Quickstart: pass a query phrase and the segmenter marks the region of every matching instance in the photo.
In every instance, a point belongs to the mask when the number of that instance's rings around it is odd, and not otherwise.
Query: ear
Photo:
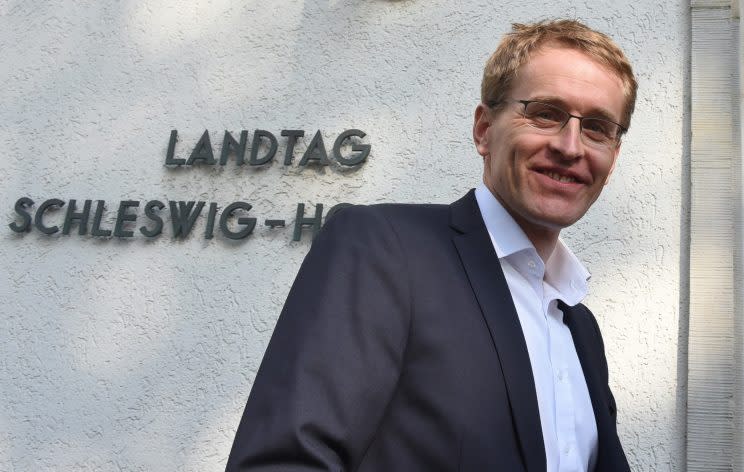
[[[492,114],[490,108],[481,103],[475,108],[473,130],[473,139],[478,153],[484,157],[489,154],[488,135],[488,129],[490,128],[492,120]]]
[[[618,159],[621,146],[621,142],[616,148],[613,153],[612,160],[613,158],[612,163],[609,171],[604,183],[604,185],[607,185],[614,170]]]

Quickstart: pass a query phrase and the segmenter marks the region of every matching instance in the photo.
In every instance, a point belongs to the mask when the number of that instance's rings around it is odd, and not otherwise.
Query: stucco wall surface
[[[613,2],[442,0],[214,1],[160,1],[38,2],[0,1],[0,141],[4,152],[0,164],[0,300],[0,471],[56,470],[222,471],[245,401],[283,300],[309,245],[310,235],[291,241],[297,202],[306,204],[308,217],[316,203],[451,202],[479,182],[481,164],[470,140],[472,112],[477,102],[482,65],[511,22],[559,16],[576,17],[616,38],[633,62],[640,84],[636,114],[611,183],[586,217],[563,236],[593,273],[589,305],[598,316],[604,335],[619,412],[619,429],[633,470],[684,470],[686,295],[685,273],[688,187],[687,110],[689,14],[686,1]],[[260,219],[253,234],[241,241],[204,237],[206,216],[200,216],[190,237],[174,240],[168,220],[161,237],[103,238],[72,234],[13,233],[6,224],[17,220],[12,205],[23,196],[39,204],[48,198],[107,201],[103,225],[111,229],[120,200],[203,201],[224,205],[239,200],[253,204],[249,215]],[[171,129],[180,131],[175,156],[185,158],[206,129],[218,154],[224,131],[266,129],[280,138],[277,159],[261,167],[228,165],[173,169],[163,165]],[[299,166],[297,162],[316,130],[322,130],[327,147],[348,127],[364,130],[373,149],[366,163],[358,168]],[[304,130],[293,165],[281,165],[286,139],[278,135],[283,128]],[[287,228],[270,229],[262,224],[265,218],[287,219]],[[66,208],[47,214],[46,223],[60,225]],[[136,228],[147,223],[140,206]]]

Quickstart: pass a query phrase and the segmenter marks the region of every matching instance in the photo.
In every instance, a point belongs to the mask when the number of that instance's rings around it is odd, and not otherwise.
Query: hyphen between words
[[[66,202],[57,198],[46,199],[33,211],[35,203],[30,197],[21,197],[15,202],[14,209],[18,217],[8,225],[13,232],[20,233],[30,232],[33,227],[44,234],[52,235],[60,231],[59,223],[63,235],[69,235],[74,224],[78,226],[77,235],[87,235],[91,218],[90,235],[96,237],[107,237],[130,238],[134,236],[140,200],[123,200],[119,202],[112,229],[105,228],[103,221],[113,219],[104,217],[106,202],[99,199],[93,212],[93,201],[87,198],[80,209],[75,198]],[[208,131],[204,132],[187,159],[174,157],[178,134],[177,130],[171,130],[165,162],[166,167],[213,165],[226,165],[230,157],[234,156],[236,165],[244,165],[246,152],[250,149],[248,164],[252,166],[266,165],[273,160],[278,148],[278,140],[271,132],[256,129],[249,147],[247,130],[241,131],[239,139],[235,139],[230,132],[225,131],[219,161],[215,157]],[[164,223],[162,212],[167,208],[170,215],[173,238],[185,238],[190,234],[205,205],[205,201],[167,201],[167,205],[159,200],[149,200],[142,205],[147,223],[138,228],[139,233],[150,238],[159,236],[163,233]],[[253,207],[249,202],[236,201],[226,205],[220,214],[218,203],[210,202],[206,215],[205,239],[211,239],[215,233],[215,225],[227,239],[243,239],[254,231],[257,219],[246,215]],[[355,128],[341,133],[334,142],[331,154],[333,160],[343,166],[357,166],[365,162],[371,150],[371,145],[358,143],[367,134]],[[303,228],[311,229],[314,236],[323,222],[323,204],[316,205],[314,216],[306,217],[304,204],[298,203],[292,240],[300,241]],[[321,132],[317,130],[299,162],[299,166],[316,165],[329,165],[330,161]],[[290,166],[293,161],[296,142],[305,135],[303,130],[281,130],[281,137],[287,137],[283,163]],[[45,216],[67,205],[64,217],[55,224],[46,221]],[[272,229],[285,227],[285,219],[266,219],[263,224]],[[331,208],[325,219],[347,203],[340,203]]]

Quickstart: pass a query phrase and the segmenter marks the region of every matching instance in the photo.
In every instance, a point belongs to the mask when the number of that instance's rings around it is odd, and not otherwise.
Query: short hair
[[[630,119],[635,107],[637,84],[630,63],[622,51],[611,38],[604,34],[594,30],[575,20],[561,19],[563,20],[546,20],[530,24],[513,23],[511,32],[507,33],[486,63],[481,86],[481,101],[485,104],[501,103],[510,90],[519,68],[528,62],[531,56],[542,47],[549,45],[572,48],[584,53],[616,74],[622,82],[625,99],[625,106],[621,124],[627,128],[630,124]]]

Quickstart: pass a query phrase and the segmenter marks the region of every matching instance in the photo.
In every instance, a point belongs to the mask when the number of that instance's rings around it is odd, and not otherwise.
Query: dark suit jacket
[[[288,297],[259,370],[238,430],[227,466],[228,471],[294,472],[307,471],[409,472],[464,471],[544,472],[545,455],[533,377],[523,333],[498,259],[472,192],[451,205],[378,205],[347,208],[330,219],[311,247]],[[597,471],[629,471],[616,431],[614,401],[610,392],[603,344],[595,318],[583,305],[562,306],[564,317],[571,330],[590,394],[599,432]]]

